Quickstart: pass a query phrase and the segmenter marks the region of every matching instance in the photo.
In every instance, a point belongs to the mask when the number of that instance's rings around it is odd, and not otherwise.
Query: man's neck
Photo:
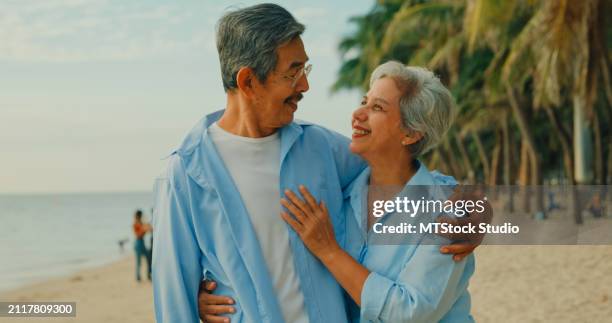
[[[236,135],[244,137],[257,138],[266,137],[271,135],[279,129],[266,127],[262,126],[255,113],[253,113],[253,107],[239,97],[232,95],[228,95],[228,99],[226,108],[223,114],[217,123],[224,130]]]

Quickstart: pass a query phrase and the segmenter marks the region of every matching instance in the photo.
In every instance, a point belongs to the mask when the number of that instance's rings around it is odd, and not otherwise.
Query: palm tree
[[[513,42],[511,49],[503,69],[506,82],[513,85],[520,81],[520,74],[529,73],[533,78],[533,104],[535,108],[543,107],[549,108],[562,106],[564,96],[568,91],[573,107],[574,170],[573,179],[578,183],[587,183],[591,182],[590,161],[592,141],[589,124],[589,115],[594,122],[593,107],[598,86],[602,84],[606,93],[610,92],[608,54],[600,32],[604,29],[602,14],[610,1],[594,0],[575,1],[565,0],[557,1],[542,1],[530,21]],[[564,150],[568,151],[567,137],[561,128],[557,128],[562,137]],[[531,63],[525,68],[520,68],[526,58]],[[597,82],[601,77],[602,83]],[[569,165],[569,158],[565,157]]]
[[[352,17],[349,22],[357,25],[357,31],[353,34],[343,39],[340,43],[338,48],[344,61],[341,66],[337,80],[332,87],[332,92],[338,91],[342,89],[350,89],[355,88],[366,89],[368,85],[368,81],[369,75],[379,62],[379,50],[383,35],[380,33],[389,23],[393,15],[401,6],[401,1],[379,1],[372,9],[369,13],[363,16]]]

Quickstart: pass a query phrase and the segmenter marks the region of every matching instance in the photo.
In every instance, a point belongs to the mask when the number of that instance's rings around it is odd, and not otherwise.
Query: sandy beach
[[[612,246],[481,246],[477,251],[477,270],[471,282],[470,290],[472,294],[474,316],[477,322],[610,322],[612,309]],[[91,323],[114,322],[153,322],[152,286],[149,282],[136,283],[133,278],[133,259],[129,257],[116,263],[99,268],[84,271],[66,278],[57,279],[1,294],[0,301],[77,301],[77,318],[39,318],[26,320],[35,322],[86,322]],[[0,322],[21,322],[25,320],[0,318]]]
[[[471,281],[472,311],[477,322],[611,322],[612,312],[612,246],[480,246],[476,253],[477,261],[476,272]]]
[[[85,270],[65,278],[56,279],[0,294],[0,301],[59,301],[76,302],[77,314],[76,318],[0,318],[0,322],[86,322],[91,323],[104,322],[131,323],[154,322],[152,291],[152,284],[146,280],[140,283],[136,282],[134,276],[134,258],[130,256],[115,263],[97,268]]]

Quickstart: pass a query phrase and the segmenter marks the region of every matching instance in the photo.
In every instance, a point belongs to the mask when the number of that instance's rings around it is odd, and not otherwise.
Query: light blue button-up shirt
[[[188,135],[179,149],[169,157],[168,169],[155,182],[154,228],[153,273],[155,311],[157,322],[180,323],[199,322],[197,300],[199,284],[203,278],[212,278],[218,283],[214,294],[231,296],[236,302],[236,313],[231,315],[232,322],[283,322],[283,316],[257,239],[241,197],[208,134],[208,127],[219,119],[223,111],[219,111],[204,118]],[[338,241],[344,246],[346,222],[342,211],[343,191],[365,167],[364,161],[349,152],[347,138],[318,126],[302,122],[294,122],[281,129],[280,182],[281,195],[284,189],[297,191],[298,185],[304,184],[316,198],[325,200],[329,208]],[[346,322],[347,318],[342,290],[331,274],[305,247],[294,231],[287,226],[296,269],[310,322]]]
[[[475,262],[472,254],[457,264],[450,256],[439,252],[440,245],[450,242],[439,236],[417,233],[405,239],[405,243],[391,244],[383,244],[380,235],[376,244],[372,243],[374,236],[373,230],[367,231],[367,207],[368,185],[370,173],[369,168],[364,170],[345,192],[346,201],[344,210],[347,220],[345,250],[371,272],[364,284],[361,295],[361,308],[348,298],[349,316],[353,322],[456,322],[474,322],[470,312],[470,296],[467,289],[469,279],[474,272]],[[430,173],[425,166],[420,163],[418,169],[399,195],[419,200],[421,196],[411,196],[425,188],[429,191],[427,198],[443,200],[448,196],[449,186],[443,189],[443,185],[456,185],[456,181],[451,177],[435,172]],[[413,218],[397,214],[387,214],[378,221],[383,224],[396,224],[400,215],[417,226],[420,221],[425,223],[435,221],[435,214],[419,214]]]

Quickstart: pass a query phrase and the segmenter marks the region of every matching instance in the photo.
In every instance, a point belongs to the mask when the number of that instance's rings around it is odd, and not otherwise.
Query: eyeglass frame
[[[292,88],[295,88],[296,85],[298,80],[303,76],[309,77],[308,76],[312,69],[312,64],[308,64],[303,66],[302,66],[296,74],[295,76],[285,75],[283,75],[284,78],[289,80],[292,81]]]

